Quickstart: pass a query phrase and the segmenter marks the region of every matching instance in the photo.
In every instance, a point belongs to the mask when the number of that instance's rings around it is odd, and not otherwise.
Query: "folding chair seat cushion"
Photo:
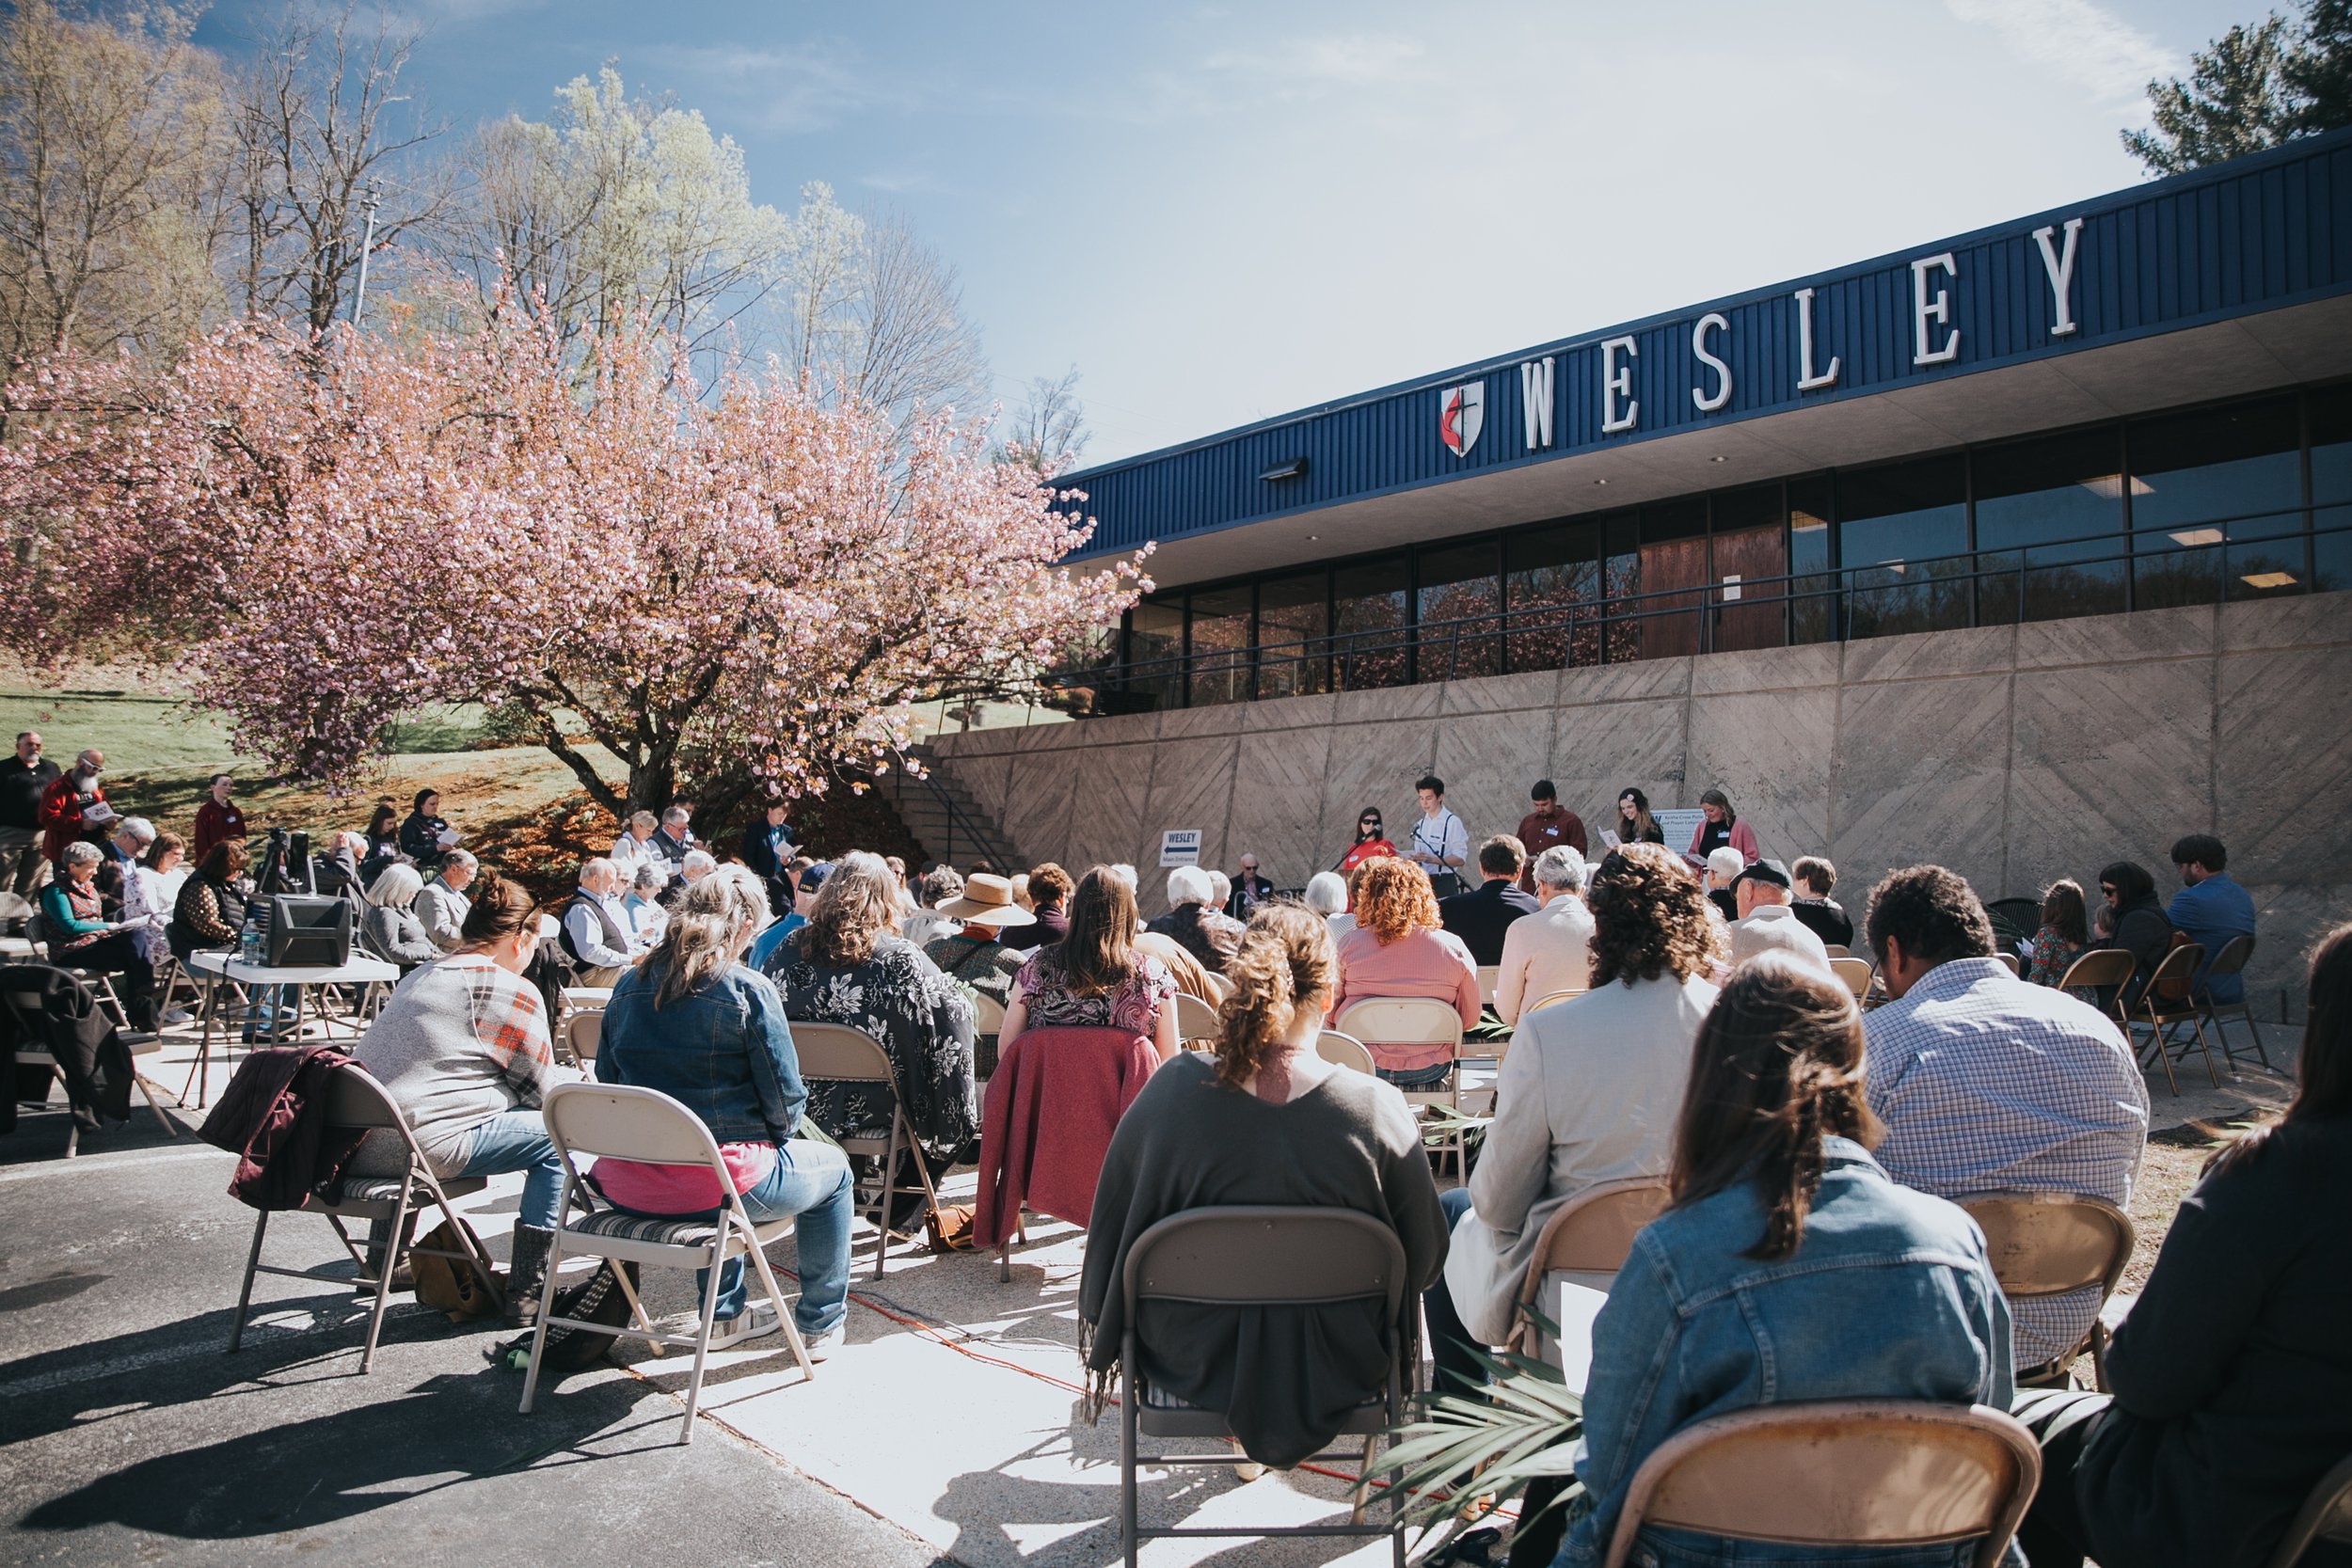
[[[615,1241],[675,1247],[708,1247],[718,1236],[719,1225],[713,1212],[675,1216],[648,1215],[617,1209],[606,1209],[588,1215],[572,1218],[565,1227],[567,1251],[576,1241]],[[790,1232],[792,1221],[788,1218],[757,1225],[755,1229],[764,1243]]]
[[[308,1211],[370,1218],[377,1217],[372,1211],[380,1210],[388,1213],[397,1205],[407,1182],[405,1175],[345,1178],[341,1197],[330,1202],[323,1193],[314,1195],[305,1206]],[[477,1193],[487,1187],[486,1178],[452,1178],[439,1180],[440,1192],[453,1200]]]

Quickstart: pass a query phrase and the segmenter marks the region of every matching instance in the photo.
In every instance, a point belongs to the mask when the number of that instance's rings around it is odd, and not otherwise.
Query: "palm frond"
[[[1491,1496],[1498,1503],[1519,1495],[1537,1477],[1572,1477],[1572,1446],[1581,1431],[1581,1393],[1566,1386],[1561,1370],[1518,1352],[1493,1353],[1481,1349],[1473,1354],[1493,1380],[1480,1395],[1425,1394],[1414,1396],[1414,1416],[1391,1431],[1391,1445],[1371,1465],[1367,1479],[1388,1478],[1406,1494],[1406,1521],[1427,1527],[1463,1510],[1474,1497]],[[1563,1502],[1581,1489],[1571,1480],[1557,1500]]]

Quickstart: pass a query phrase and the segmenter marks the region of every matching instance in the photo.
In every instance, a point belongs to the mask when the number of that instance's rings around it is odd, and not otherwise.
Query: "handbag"
[[[925,1223],[929,1248],[934,1255],[946,1255],[954,1252],[974,1250],[977,1244],[975,1235],[976,1208],[971,1205],[938,1205],[927,1213]]]
[[[586,1281],[568,1287],[559,1287],[553,1297],[551,1316],[617,1329],[629,1323],[628,1295],[618,1288],[612,1261],[605,1259]],[[617,1337],[550,1322],[547,1329],[547,1342],[542,1356],[542,1373],[560,1375],[584,1370],[609,1359]],[[512,1371],[527,1370],[535,1328],[485,1353],[490,1360]],[[626,1264],[632,1290],[640,1278],[636,1263]]]
[[[440,1252],[480,1251],[481,1242],[463,1219],[445,1219],[409,1250],[408,1259],[417,1302],[444,1312],[453,1323],[495,1316],[502,1310],[503,1302],[498,1292],[485,1284],[474,1268],[461,1259],[435,1255]]]

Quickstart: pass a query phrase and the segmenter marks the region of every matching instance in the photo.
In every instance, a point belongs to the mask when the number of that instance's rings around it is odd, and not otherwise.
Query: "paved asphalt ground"
[[[186,1135],[168,1141],[141,1106],[141,1120],[87,1142],[82,1158],[63,1162],[64,1117],[32,1117],[0,1143],[0,1565],[238,1564],[288,1562],[478,1568],[478,1564],[915,1565],[947,1562],[926,1544],[707,1421],[689,1449],[677,1446],[679,1401],[613,1369],[568,1379],[528,1418],[516,1416],[520,1376],[489,1369],[479,1351],[491,1338],[396,1297],[371,1376],[355,1376],[365,1319],[349,1289],[264,1276],[255,1293],[262,1323],[235,1356],[223,1354],[253,1214],[224,1195],[229,1158]],[[324,1221],[293,1215],[273,1221],[267,1260],[308,1268],[342,1258]]]

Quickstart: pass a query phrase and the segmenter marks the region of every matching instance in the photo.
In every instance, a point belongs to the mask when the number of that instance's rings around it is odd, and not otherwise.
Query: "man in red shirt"
[[[1565,844],[1584,856],[1587,847],[1585,829],[1580,817],[1559,806],[1553,782],[1543,778],[1531,786],[1532,811],[1523,817],[1516,833],[1528,856],[1518,882],[1522,890],[1533,894],[1532,870],[1534,862],[1546,849]]]
[[[222,842],[241,842],[247,836],[243,814],[230,799],[234,781],[230,773],[214,774],[210,782],[210,797],[199,806],[196,816],[192,862],[199,865],[212,847]]]

